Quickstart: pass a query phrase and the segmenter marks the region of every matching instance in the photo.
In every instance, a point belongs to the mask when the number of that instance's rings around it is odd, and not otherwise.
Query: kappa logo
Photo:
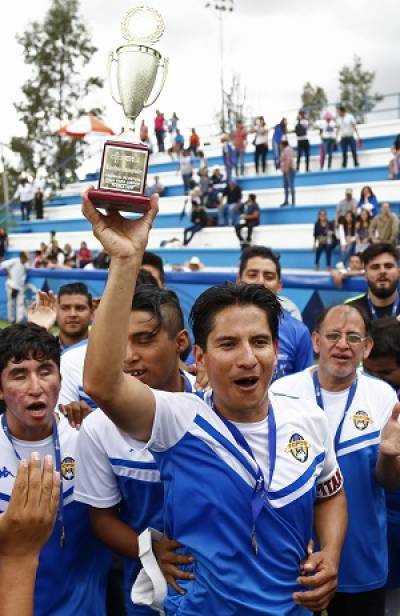
[[[76,465],[76,461],[71,457],[66,457],[62,460],[61,465],[61,473],[63,478],[67,480],[71,480],[74,479],[75,475]]]
[[[371,424],[373,423],[373,419],[369,416],[367,412],[360,410],[355,413],[352,418],[353,420],[354,425],[358,430],[362,431],[366,429],[371,422]]]
[[[0,479],[2,478],[6,478],[10,476],[14,478],[15,478],[15,475],[8,469],[4,466],[3,466],[2,470],[0,467]]]
[[[290,452],[296,460],[302,463],[306,462],[308,458],[308,451],[311,446],[300,434],[294,433],[290,438],[288,446],[284,449],[286,453]]]

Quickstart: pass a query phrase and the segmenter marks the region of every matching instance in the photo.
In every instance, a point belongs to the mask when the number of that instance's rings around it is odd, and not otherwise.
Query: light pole
[[[209,1],[205,3],[205,7],[214,9],[218,12],[219,24],[220,61],[220,78],[221,100],[221,127],[223,132],[225,132],[225,100],[224,77],[224,45],[223,14],[229,12],[233,12],[234,8],[234,0],[215,0],[213,1]]]
[[[9,147],[8,145],[0,142],[0,160],[2,164],[3,170],[2,169],[3,183],[3,192],[4,204],[8,205],[9,199],[8,177],[7,174],[6,163],[4,155],[4,147]]]

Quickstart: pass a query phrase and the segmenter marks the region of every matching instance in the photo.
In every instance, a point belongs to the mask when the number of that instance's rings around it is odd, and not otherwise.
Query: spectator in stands
[[[190,260],[187,263],[187,268],[192,272],[197,272],[202,270],[204,266],[203,264],[197,256],[192,256]]]
[[[396,245],[398,240],[399,222],[397,215],[391,212],[390,204],[387,202],[383,202],[380,209],[380,214],[375,217],[371,222],[369,229],[369,238],[372,243],[384,243]]]
[[[344,217],[342,242],[340,246],[341,250],[341,258],[344,265],[346,266],[349,258],[354,254],[356,245],[356,220],[354,215],[351,211],[347,211]]]
[[[93,265],[93,269],[105,269],[103,270],[109,269],[110,262],[110,258],[108,253],[104,250],[101,250],[96,256],[93,260],[92,265]],[[87,265],[85,269],[87,269]]]
[[[349,112],[347,110],[345,106],[341,105],[338,109],[337,126],[337,132],[336,136],[338,140],[340,136],[340,143],[343,157],[342,160],[342,167],[346,168],[347,166],[348,151],[350,148],[352,155],[355,168],[359,166],[357,155],[357,146],[354,135],[355,133],[360,144],[361,140],[357,128],[354,116]]]
[[[35,194],[34,185],[30,182],[29,182],[27,177],[23,175],[20,180],[20,182],[14,195],[14,199],[18,199],[20,203],[21,216],[22,220],[30,221],[30,215]]]
[[[240,242],[241,246],[251,244],[253,231],[254,228],[260,224],[260,209],[256,199],[256,195],[251,192],[243,206],[243,209],[240,215],[239,224],[235,224],[235,232]],[[247,231],[247,238],[243,237],[242,233],[245,228]]]
[[[393,156],[389,163],[389,179],[393,180],[400,179],[400,133],[396,138],[393,145],[391,149]]]
[[[399,263],[399,255],[397,249],[391,244],[386,244],[383,243],[370,245],[362,254],[365,271],[365,277],[368,287],[368,291],[358,296],[349,299],[346,302],[364,313],[365,317],[369,320],[373,320],[388,316],[398,316],[400,312],[400,303],[398,289],[400,276]]]
[[[289,190],[291,194],[292,207],[295,207],[295,174],[294,153],[287,140],[286,137],[281,140],[281,149],[280,166],[283,176],[284,197],[284,201],[281,205],[281,207],[289,205]]]
[[[358,203],[357,214],[359,217],[361,210],[367,210],[372,218],[377,214],[378,201],[370,186],[366,185],[361,190],[360,198]]]
[[[57,239],[53,239],[50,243],[47,250],[47,256],[48,260],[53,262],[57,265],[63,266],[64,261],[64,253],[60,247],[58,243]]]
[[[220,201],[218,219],[218,224],[222,226],[231,225],[232,223],[232,219],[235,218],[240,208],[242,199],[242,190],[235,179],[232,178],[223,191],[222,195],[225,200]]]
[[[84,268],[86,265],[92,261],[92,253],[90,249],[88,247],[86,242],[82,241],[80,244],[80,247],[77,254],[77,258],[79,265],[80,268]]]
[[[224,177],[219,168],[217,166],[215,169],[214,167],[211,177],[211,182],[214,184],[219,184],[223,183],[224,179]]]
[[[76,260],[76,253],[72,248],[71,244],[67,243],[64,246],[63,252],[64,258],[64,265],[67,260]]]
[[[168,148],[168,153],[171,159],[174,159],[174,155],[179,159],[183,150],[184,150],[184,138],[179,129],[176,129],[176,131],[174,137],[172,138],[172,142],[170,148]]]
[[[200,144],[200,138],[198,134],[196,132],[195,128],[191,128],[191,134],[189,140],[189,150],[192,152],[193,156],[197,156]]]
[[[276,169],[280,169],[281,153],[281,149],[282,139],[287,139],[286,135],[287,135],[287,118],[283,118],[274,128],[272,140],[272,146],[275,165]]]
[[[257,121],[253,130],[255,134],[253,141],[253,145],[255,146],[254,156],[255,168],[257,175],[261,169],[263,173],[266,173],[267,166],[268,144],[268,129],[263,116],[260,116]]]
[[[307,173],[309,170],[310,146],[308,135],[309,122],[307,118],[304,110],[301,110],[298,115],[297,120],[295,127],[295,132],[297,140],[297,153],[296,170],[299,171],[300,167],[300,161],[303,154],[305,158],[305,166]]]
[[[367,209],[362,209],[356,223],[356,253],[360,253],[364,251],[368,246],[370,242],[369,239],[369,229],[371,221],[371,215]]]
[[[198,170],[199,182],[199,187],[201,195],[201,199],[202,205],[205,195],[207,194],[208,188],[211,183],[207,167]]]
[[[336,244],[334,225],[333,221],[329,221],[327,215],[327,211],[323,209],[319,211],[318,218],[314,225],[314,243],[313,248],[315,252],[315,268],[318,272],[320,268],[319,264],[322,253],[325,253],[326,259],[327,269],[331,271],[331,258],[332,252]]]
[[[191,219],[192,225],[184,229],[183,237],[184,237],[183,245],[185,246],[189,244],[195,234],[202,230],[206,226],[208,221],[206,211],[197,200],[192,200],[192,204]]]
[[[7,318],[10,323],[20,322],[23,321],[26,315],[25,307],[26,269],[28,266],[28,257],[27,253],[23,251],[19,253],[19,257],[9,259],[2,262],[0,267],[7,272],[7,276],[5,284],[7,299]]]
[[[171,117],[168,121],[168,131],[171,135],[172,140],[178,130],[178,126],[179,118],[176,113],[177,112],[173,112]]]
[[[184,193],[187,197],[191,188],[191,182],[193,171],[193,161],[189,151],[184,149],[182,155],[179,161],[179,166],[182,179],[184,186]]]
[[[36,189],[34,197],[34,204],[36,219],[43,219],[43,196],[44,198],[43,192],[40,186],[39,185]]]
[[[357,201],[353,197],[353,192],[351,188],[347,188],[345,192],[345,198],[339,202],[336,208],[335,223],[336,229],[344,222],[345,214],[350,210],[355,216],[357,207]]]
[[[233,170],[236,166],[236,158],[235,151],[228,135],[224,134],[221,138],[222,148],[222,152],[225,170],[226,176],[226,181],[228,185],[233,175]]]
[[[155,279],[159,288],[164,287],[165,278],[164,267],[162,259],[156,254],[150,251],[145,251],[143,255],[141,269],[150,272]]]
[[[149,130],[147,125],[146,125],[144,120],[141,121],[140,130],[140,138],[141,142],[145,144],[149,149],[151,154],[153,150],[149,135]]]
[[[235,168],[236,176],[240,175],[244,175],[245,171],[245,154],[247,142],[247,131],[243,123],[244,122],[237,122],[236,127],[232,134],[232,141],[233,147],[235,152],[236,164]]]
[[[221,203],[221,193],[217,191],[217,190],[211,182],[207,188],[207,192],[203,196],[203,201],[202,203],[207,212],[208,216],[208,225],[218,225],[218,208]]]
[[[165,136],[165,121],[164,114],[157,110],[156,115],[154,122],[154,130],[156,137],[158,149],[159,152],[164,152],[165,150],[164,142]]]
[[[326,112],[318,123],[318,125],[322,142],[321,146],[320,165],[321,171],[324,167],[326,156],[328,160],[328,169],[331,169],[333,153],[334,153],[336,145],[336,122],[333,115],[329,112]]]
[[[5,256],[6,251],[8,248],[8,235],[6,231],[3,227],[0,227],[0,262],[2,262]]]
[[[348,268],[344,267],[334,270],[333,269],[331,273],[334,283],[337,288],[342,288],[343,280],[351,277],[360,276],[364,276],[364,266],[361,255],[362,254],[356,253],[349,258],[349,264]]]
[[[154,183],[146,188],[146,195],[150,197],[157,192],[161,197],[165,191],[165,187],[164,186],[159,180],[159,176],[155,176],[154,179]]]

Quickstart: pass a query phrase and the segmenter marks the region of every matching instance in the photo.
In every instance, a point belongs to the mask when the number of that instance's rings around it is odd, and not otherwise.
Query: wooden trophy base
[[[121,211],[142,214],[146,213],[150,208],[150,198],[143,195],[133,195],[130,193],[100,189],[92,189],[88,192],[88,196],[91,202],[98,208],[114,211]]]

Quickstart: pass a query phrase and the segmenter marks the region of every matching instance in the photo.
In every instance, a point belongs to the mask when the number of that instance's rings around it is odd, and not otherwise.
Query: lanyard
[[[338,447],[345,418],[348,411],[353,401],[356,392],[357,386],[357,376],[351,386],[348,395],[344,410],[343,415],[339,424],[334,438],[334,442],[335,452],[337,452]],[[313,373],[313,382],[315,391],[316,401],[319,407],[325,411],[323,402],[321,386],[319,381],[318,370],[316,369]]]
[[[372,320],[374,320],[378,319],[378,315],[376,309],[371,300],[369,295],[367,295],[367,300],[369,308],[370,311],[372,316]],[[397,294],[397,299],[393,304],[392,308],[391,317],[396,317],[397,311],[400,305],[400,299],[398,293]]]
[[[256,475],[256,481],[252,496],[251,505],[253,526],[252,524],[251,542],[252,547],[256,555],[258,555],[258,550],[256,532],[256,526],[257,520],[263,508],[271,482],[274,470],[276,458],[276,426],[273,409],[271,403],[269,403],[268,412],[268,439],[269,461],[269,472],[268,483],[267,485],[261,468],[257,461],[251,448],[240,430],[230,421],[219,413],[216,407],[213,395],[211,396],[211,407],[223,422],[230,432],[238,445],[247,452],[248,455],[253,459],[257,466]]]
[[[52,437],[55,454],[56,470],[60,475],[61,478],[61,456],[58,432],[56,420],[53,417],[52,432]],[[57,517],[57,520],[60,526],[60,546],[63,547],[65,540],[65,533],[63,513],[63,493],[62,478],[61,480],[60,499]],[[11,445],[17,460],[20,461],[21,457],[16,449],[13,439],[8,426],[6,415],[4,412],[1,419],[2,427],[5,434]]]

